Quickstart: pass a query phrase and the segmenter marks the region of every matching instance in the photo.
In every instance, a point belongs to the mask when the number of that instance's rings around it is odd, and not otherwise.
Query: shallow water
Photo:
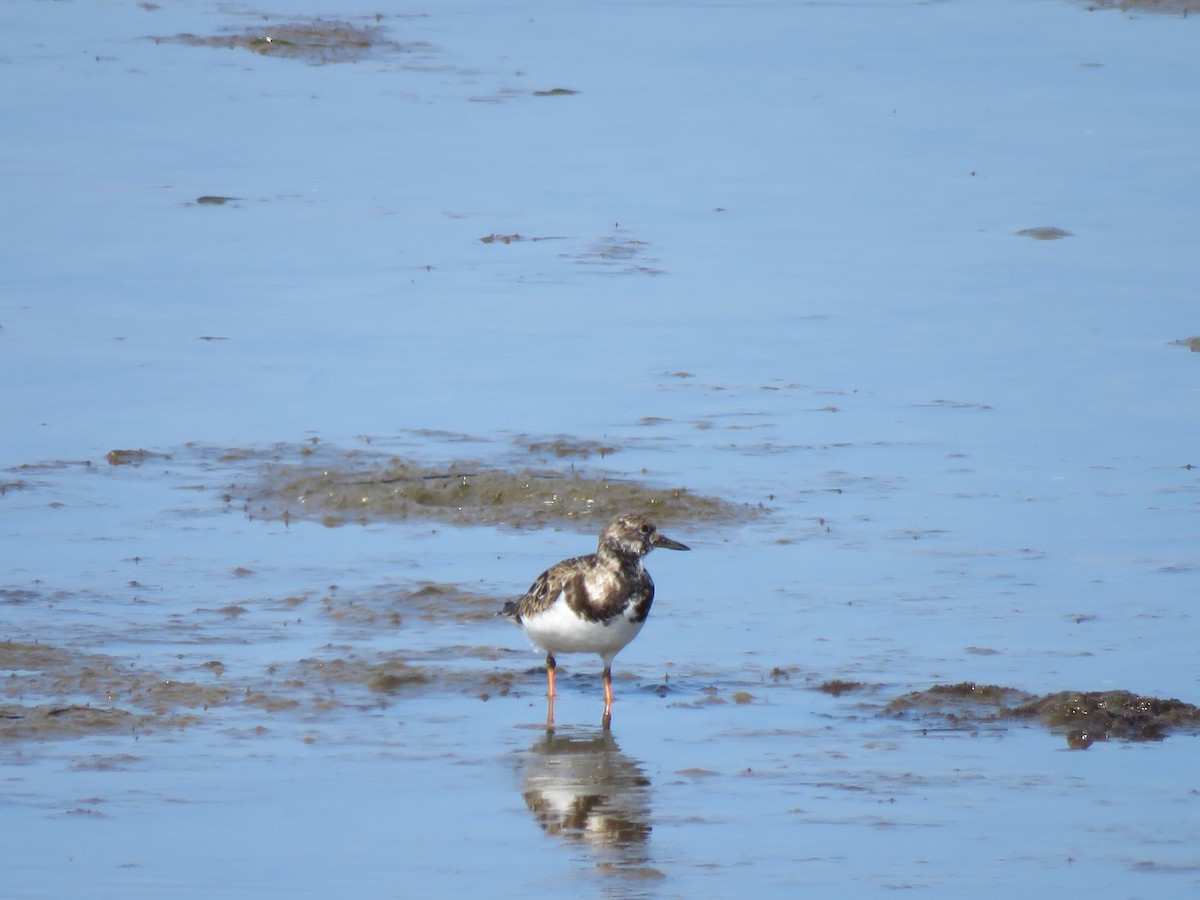
[[[884,3],[828,4],[456,4],[425,11],[287,4],[8,3],[4,8],[3,259],[0,293],[0,468],[3,866],[6,896],[422,896],[460,892],[646,897],[829,894],[1183,896],[1200,886],[1195,734],[1070,750],[1063,729],[953,709],[896,717],[887,704],[913,691],[971,680],[1036,693],[1115,690],[1200,702],[1197,405],[1195,209],[1200,208],[1197,19],[1045,2]],[[550,472],[650,498],[661,488],[726,502],[670,525],[695,552],[650,557],[659,593],[647,630],[617,659],[613,729],[602,731],[598,662],[564,657],[556,730],[547,733],[539,655],[492,613],[553,560],[590,550],[600,517],[507,507],[505,516],[398,513],[370,497],[334,516],[269,491],[292,466],[359,472],[398,456],[435,471]],[[336,11],[336,35],[377,35],[373,46],[267,55],[254,28],[291,41]]]

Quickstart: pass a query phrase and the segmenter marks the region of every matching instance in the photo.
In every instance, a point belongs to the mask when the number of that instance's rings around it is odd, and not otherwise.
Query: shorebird
[[[549,702],[548,723],[552,723],[555,685],[556,653],[590,652],[599,655],[603,663],[604,722],[610,718],[612,699],[611,666],[616,654],[636,637],[647,619],[654,597],[654,584],[642,561],[646,554],[656,548],[686,551],[690,548],[661,534],[652,521],[642,515],[621,515],[601,530],[596,553],[560,561],[542,573],[520,599],[508,602],[499,614],[514,619],[534,645],[545,651]]]

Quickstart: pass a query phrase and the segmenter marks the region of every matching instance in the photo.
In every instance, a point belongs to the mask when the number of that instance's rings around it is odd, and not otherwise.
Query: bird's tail
[[[519,619],[516,601],[508,601],[495,615],[511,619],[516,623]]]

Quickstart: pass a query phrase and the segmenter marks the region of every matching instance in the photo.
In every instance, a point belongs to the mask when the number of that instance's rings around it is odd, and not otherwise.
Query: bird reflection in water
[[[520,756],[520,781],[523,800],[544,832],[589,849],[599,865],[637,874],[650,874],[648,840],[650,833],[650,782],[636,760],[620,750],[610,730],[606,728],[547,729],[542,737]]]

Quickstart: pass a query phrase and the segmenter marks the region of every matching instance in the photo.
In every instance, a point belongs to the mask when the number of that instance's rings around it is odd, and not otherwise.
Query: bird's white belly
[[[613,655],[630,642],[640,631],[644,622],[632,622],[624,615],[617,616],[605,623],[586,620],[579,617],[564,602],[557,602],[543,612],[526,619],[522,623],[527,636],[537,646],[551,653],[589,652],[605,656]]]

